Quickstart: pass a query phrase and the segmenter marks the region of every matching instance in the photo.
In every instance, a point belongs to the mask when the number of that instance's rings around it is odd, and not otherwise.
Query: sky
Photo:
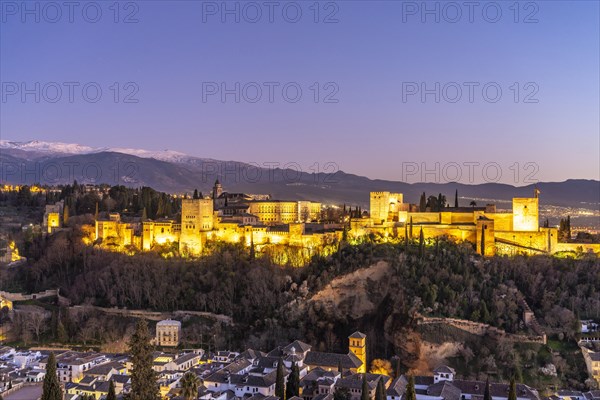
[[[170,149],[196,156],[258,163],[296,163],[308,172],[335,168],[372,178],[411,181],[503,182],[519,186],[539,181],[561,181],[573,178],[600,179],[600,21],[599,1],[473,1],[469,7],[464,1],[229,1],[80,1],[71,6],[62,1],[0,1],[0,138],[7,140],[38,140],[77,143],[97,147],[129,147],[156,150]]]

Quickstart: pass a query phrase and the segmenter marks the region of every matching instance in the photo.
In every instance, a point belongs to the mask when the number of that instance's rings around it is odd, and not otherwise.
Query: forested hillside
[[[158,310],[196,310],[232,316],[236,325],[227,328],[228,344],[239,349],[250,346],[266,349],[293,338],[302,338],[319,348],[346,352],[346,335],[356,328],[369,334],[369,354],[370,358],[399,356],[404,369],[421,368],[420,343],[423,338],[416,325],[417,315],[456,317],[486,323],[512,333],[524,331],[519,304],[522,299],[526,300],[551,338],[571,344],[578,333],[578,318],[600,318],[600,262],[595,255],[582,255],[572,258],[537,256],[498,257],[483,259],[475,254],[470,244],[438,240],[420,249],[417,243],[377,243],[373,236],[358,244],[341,243],[339,251],[326,258],[315,258],[304,268],[279,267],[266,256],[256,257],[242,245],[220,245],[210,254],[198,260],[164,259],[154,252],[131,256],[106,252],[82,242],[85,225],[53,235],[48,241],[39,243],[41,256],[18,268],[2,271],[2,290],[34,292],[56,288],[74,304]],[[488,357],[476,358],[464,372],[476,374],[486,371],[504,377],[517,370],[521,376],[534,374],[539,364],[553,361],[552,355],[536,359],[536,351],[529,348],[521,351],[514,345],[487,343]],[[563,360],[554,360],[559,366],[559,382],[584,382],[580,367],[575,367]],[[350,276],[335,287],[346,286],[351,295],[335,300],[341,292],[330,285],[335,278]],[[379,262],[386,264],[377,271],[362,270]],[[369,300],[370,307],[357,307],[353,302]],[[474,358],[467,353],[457,363]],[[332,301],[339,301],[336,307],[323,306]],[[71,340],[78,340],[77,332],[72,332]]]

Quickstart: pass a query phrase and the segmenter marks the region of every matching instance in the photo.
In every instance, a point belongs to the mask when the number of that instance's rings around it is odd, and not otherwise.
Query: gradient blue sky
[[[515,183],[510,164],[533,162],[539,165],[538,180],[557,181],[573,178],[600,179],[599,60],[599,1],[538,1],[537,23],[514,23],[511,2],[498,2],[504,14],[497,24],[484,21],[480,6],[471,24],[464,13],[459,23],[435,22],[431,16],[423,24],[417,14],[404,23],[402,1],[338,1],[337,24],[314,23],[310,2],[300,2],[304,15],[296,25],[285,21],[277,9],[274,23],[268,23],[265,14],[259,23],[220,21],[220,16],[209,16],[204,24],[201,1],[140,1],[135,24],[114,23],[110,2],[100,2],[104,14],[98,24],[87,23],[76,10],[74,23],[69,23],[65,14],[58,23],[25,21],[4,11],[0,28],[0,81],[5,82],[98,82],[105,92],[97,104],[86,103],[77,92],[74,104],[66,101],[66,92],[58,103],[34,102],[31,96],[24,103],[15,95],[0,104],[0,131],[2,139],[74,142],[92,146],[138,147],[152,150],[171,149],[202,157],[263,163],[267,161],[298,162],[305,168],[314,163],[334,162],[344,171],[376,178],[401,180],[402,162],[433,163],[496,162],[503,167],[502,182],[523,184],[522,175]],[[275,102],[222,102],[215,96],[202,102],[202,82],[253,82],[298,82],[304,91],[302,99],[296,104],[286,103],[276,91]],[[504,94],[498,103],[487,103],[476,89],[474,103],[466,101],[435,103],[431,95],[424,104],[417,97],[402,102],[402,82],[498,82]],[[108,87],[114,82],[135,82],[139,87],[138,104],[113,103]],[[337,104],[314,103],[309,88],[313,82],[338,84]],[[536,82],[538,104],[514,102],[509,86],[515,83]],[[520,21],[532,10],[520,2]]]

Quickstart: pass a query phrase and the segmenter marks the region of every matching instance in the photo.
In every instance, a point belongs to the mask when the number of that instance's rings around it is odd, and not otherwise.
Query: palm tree
[[[477,204],[473,199],[470,203],[470,205],[474,208]]]
[[[200,381],[196,374],[190,372],[186,372],[181,379],[182,393],[181,392],[182,397],[186,400],[193,400],[197,398],[198,394],[198,390],[200,385]]]

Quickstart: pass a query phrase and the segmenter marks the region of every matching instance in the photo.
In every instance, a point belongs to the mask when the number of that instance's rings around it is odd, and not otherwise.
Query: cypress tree
[[[338,364],[338,371],[340,374],[341,376],[343,372],[343,369],[341,361],[339,361]]]
[[[117,400],[114,383],[112,380],[110,380],[108,393],[106,399],[107,400]]]
[[[285,400],[285,370],[284,363],[281,357],[278,362],[277,369],[276,381],[275,392],[275,396],[279,397],[280,400]]]
[[[58,324],[57,322],[56,340],[61,343],[64,343],[68,341],[68,335],[65,327],[62,321],[59,319]]]
[[[63,209],[63,224],[65,227],[68,223],[69,217],[69,206],[67,205],[65,205]]]
[[[484,225],[482,225],[481,240],[481,255],[485,255],[485,229]]]
[[[426,210],[426,205],[427,201],[425,192],[423,192],[420,199],[420,203],[419,208],[420,212],[425,212]]]
[[[198,190],[196,189],[194,189],[193,195],[193,199],[199,199],[199,197]]]
[[[41,400],[62,400],[63,396],[62,389],[59,382],[57,372],[57,364],[55,356],[53,352],[49,356],[46,367],[46,374],[44,378],[43,386],[43,390]]]
[[[456,188],[455,195],[455,202],[454,207],[457,208],[459,207],[458,202],[458,192]]]
[[[490,378],[486,379],[486,384],[484,393],[483,400],[492,400],[491,394],[490,392],[490,388],[489,379]]]
[[[250,252],[250,259],[255,259],[255,247],[253,239],[253,235],[251,231],[251,235]]]
[[[405,395],[404,396],[404,400],[416,400],[416,394],[414,380],[413,376],[410,376],[408,382],[406,389]]]
[[[159,390],[154,371],[152,368],[153,364],[152,349],[150,342],[151,338],[148,329],[147,323],[144,319],[140,319],[137,324],[135,332],[132,337],[130,343],[130,348],[131,360],[133,365],[131,373],[131,400],[151,400],[159,398]]]
[[[405,248],[408,249],[408,224],[405,223]]]
[[[511,379],[509,389],[508,400],[517,400],[516,384],[514,376]]]
[[[147,212],[146,207],[143,207],[142,215],[141,217],[142,221],[144,221],[148,219],[147,214]]]
[[[386,391],[385,386],[383,382],[383,376],[379,378],[377,386],[375,396],[375,400],[386,400]]]
[[[419,241],[419,256],[422,257],[424,256],[424,235],[422,227],[420,228]]]
[[[295,362],[293,361],[290,374],[288,377],[286,388],[286,399],[289,399],[294,396],[299,396],[299,386],[300,382],[299,373],[299,369]]]
[[[411,215],[410,220],[409,231],[409,235],[412,240],[413,237],[413,219]]]
[[[367,376],[365,372],[363,375],[363,376],[361,392],[361,400],[370,400],[369,388],[367,380]]]

